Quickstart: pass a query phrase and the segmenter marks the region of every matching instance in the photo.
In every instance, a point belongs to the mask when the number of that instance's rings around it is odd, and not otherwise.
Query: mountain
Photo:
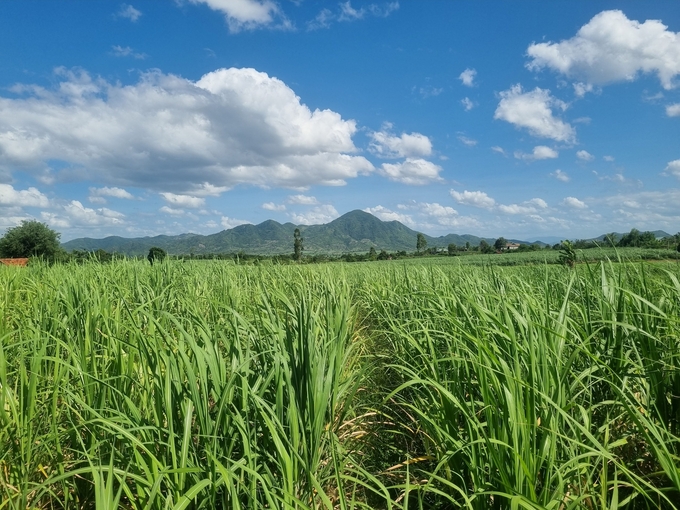
[[[372,247],[378,250],[414,252],[418,233],[397,221],[383,221],[370,214],[356,209],[326,224],[318,225],[295,225],[291,223],[281,224],[271,219],[257,225],[247,224],[210,235],[186,234],[175,236],[162,235],[153,237],[129,238],[113,236],[102,239],[80,238],[61,244],[66,251],[78,250],[95,251],[99,249],[133,256],[146,255],[151,247],[156,246],[172,254],[236,253],[241,252],[252,254],[283,254],[292,253],[293,235],[295,229],[300,228],[304,241],[305,254],[325,253],[330,254],[366,252]],[[472,235],[450,234],[438,237],[425,236],[429,247],[446,247],[451,243],[462,246],[468,242],[475,247],[483,239]],[[484,238],[492,245],[495,239]]]

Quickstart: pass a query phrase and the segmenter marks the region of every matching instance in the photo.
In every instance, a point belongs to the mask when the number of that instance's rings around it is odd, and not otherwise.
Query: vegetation
[[[508,260],[534,254],[480,255],[334,265],[238,265],[222,261],[171,261],[152,265],[130,260],[0,269],[0,508],[283,508],[500,508],[548,509],[676,508],[680,497],[680,368],[680,267],[675,263],[586,263],[569,270],[556,264],[514,267],[476,267],[459,263],[466,259]]]
[[[61,250],[59,240],[60,234],[50,229],[46,224],[33,220],[24,220],[20,225],[8,229],[4,236],[0,240],[0,257],[13,258],[20,258],[39,257],[48,260],[54,260],[61,254]]]
[[[156,247],[151,247],[148,254],[147,259],[152,266],[156,261],[161,262],[166,258],[167,254],[163,249]]]
[[[294,232],[294,252],[293,257],[296,262],[302,262],[302,256],[304,248],[303,245],[303,239],[300,232],[299,228],[296,228]]]

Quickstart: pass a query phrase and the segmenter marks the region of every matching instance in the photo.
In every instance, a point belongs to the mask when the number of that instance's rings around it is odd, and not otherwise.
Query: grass
[[[586,262],[572,270],[546,263],[513,267],[460,264],[473,256],[417,261],[306,266],[284,265],[237,266],[227,262],[167,262],[151,266],[139,262],[0,269],[0,510],[35,508],[157,509],[210,508],[395,508],[550,509],[677,508],[680,497],[679,449],[680,425],[680,272],[676,263]]]

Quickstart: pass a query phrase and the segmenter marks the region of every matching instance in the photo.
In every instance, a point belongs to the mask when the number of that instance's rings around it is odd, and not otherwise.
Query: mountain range
[[[267,220],[257,225],[245,224],[210,235],[203,235],[188,233],[175,236],[162,235],[151,237],[129,238],[114,236],[101,239],[83,238],[75,239],[62,244],[63,248],[68,251],[76,250],[93,251],[101,249],[110,253],[118,253],[130,256],[146,255],[151,247],[158,246],[170,254],[179,255],[240,252],[263,255],[288,254],[293,252],[293,236],[295,229],[299,228],[304,240],[304,253],[309,254],[319,254],[364,253],[373,248],[390,252],[404,251],[413,252],[416,248],[417,232],[396,221],[383,221],[365,211],[353,210],[326,224],[316,225],[298,225]],[[463,247],[469,242],[471,246],[477,246],[483,240],[492,245],[496,239],[479,237],[472,235],[449,234],[441,237],[425,236],[428,247],[446,248],[451,243]],[[507,240],[523,244],[531,244],[531,242],[514,239]],[[667,236],[664,231],[656,231],[657,238]],[[552,244],[552,238],[545,240]],[[540,246],[546,242],[537,241]]]
[[[151,237],[127,238],[112,236],[101,239],[85,238],[74,239],[61,245],[68,251],[76,250],[95,251],[99,249],[134,256],[147,254],[149,249],[154,246],[161,248],[170,254],[236,253],[241,252],[252,254],[292,254],[294,230],[299,227],[304,240],[304,253],[309,254],[333,254],[366,252],[372,248],[394,252],[404,250],[412,253],[416,248],[417,232],[396,221],[383,221],[364,211],[354,210],[326,224],[316,225],[298,225],[267,220],[257,225],[245,224],[210,235],[184,234],[173,236],[162,235]],[[472,247],[478,245],[483,239],[492,244],[495,239],[466,235],[449,234],[441,237],[425,236],[428,247],[446,247],[451,243],[463,247],[468,241]]]

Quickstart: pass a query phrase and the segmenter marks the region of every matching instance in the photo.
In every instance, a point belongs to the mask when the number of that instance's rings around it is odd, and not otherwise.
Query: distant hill
[[[330,254],[367,252],[372,247],[391,252],[402,251],[414,252],[418,233],[397,221],[384,221],[359,209],[345,214],[329,223],[320,225],[295,225],[291,223],[281,224],[271,219],[257,225],[247,224],[210,235],[187,234],[136,238],[126,238],[113,236],[102,239],[80,238],[61,244],[66,251],[78,250],[95,251],[99,249],[133,256],[146,255],[151,247],[156,246],[172,254],[236,253],[241,252],[252,254],[283,254],[292,253],[293,235],[295,228],[299,228],[304,239],[305,254],[325,253]],[[492,245],[495,239],[466,235],[449,234],[441,237],[425,236],[429,247],[446,247],[451,243],[462,246],[469,242],[471,246],[477,246],[483,238]]]
[[[162,235],[153,237],[129,238],[113,236],[102,239],[83,238],[71,240],[61,245],[68,251],[77,250],[94,251],[101,249],[111,253],[115,252],[131,256],[146,255],[151,247],[156,246],[174,255],[204,254],[213,253],[284,254],[292,253],[294,229],[299,228],[304,239],[304,253],[309,254],[319,254],[364,253],[373,248],[390,252],[404,251],[411,252],[415,251],[417,232],[396,221],[383,221],[364,211],[354,210],[326,224],[316,225],[295,225],[291,223],[282,224],[270,219],[257,225],[247,224],[209,235],[201,235],[188,233],[175,236]],[[445,248],[452,243],[460,247],[469,242],[471,246],[478,246],[482,239],[493,245],[495,238],[483,238],[468,234],[450,234],[439,237],[425,236],[429,247]],[[661,230],[653,232],[658,239],[670,235]],[[525,244],[532,242],[509,238],[508,241]],[[603,242],[604,234],[592,240]],[[620,239],[624,234],[616,233],[616,240]],[[549,243],[554,238],[544,237]],[[544,242],[537,241],[538,245],[545,246]]]

